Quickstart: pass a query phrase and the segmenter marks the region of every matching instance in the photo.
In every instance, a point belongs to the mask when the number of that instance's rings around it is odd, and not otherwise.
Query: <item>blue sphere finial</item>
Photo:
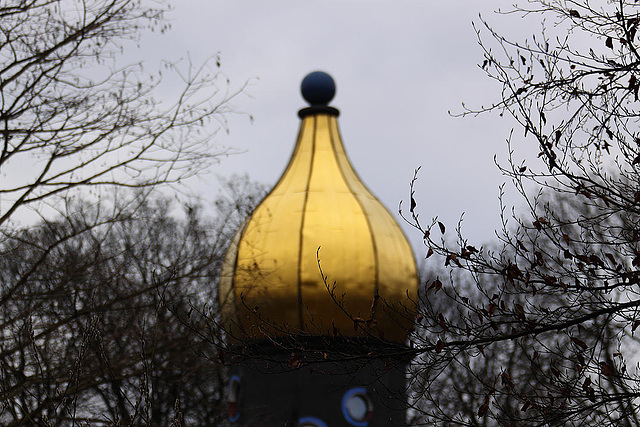
[[[307,75],[303,80],[301,84],[301,91],[304,98],[311,106],[327,106],[334,96],[336,89],[335,83],[332,77],[327,73],[320,71],[316,71]]]

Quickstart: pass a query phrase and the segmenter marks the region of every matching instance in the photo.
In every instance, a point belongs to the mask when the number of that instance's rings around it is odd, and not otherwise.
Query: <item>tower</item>
[[[232,366],[229,394],[230,419],[233,425],[311,427],[342,426],[370,427],[403,425],[405,418],[405,370],[410,354],[405,344],[415,316],[417,284],[416,265],[410,245],[395,219],[363,184],[348,160],[338,129],[338,110],[328,105],[335,93],[335,83],[327,73],[313,72],[302,81],[302,94],[310,106],[299,111],[301,124],[294,152],[282,177],[235,236],[224,263],[219,288],[219,301],[228,341],[242,358]]]

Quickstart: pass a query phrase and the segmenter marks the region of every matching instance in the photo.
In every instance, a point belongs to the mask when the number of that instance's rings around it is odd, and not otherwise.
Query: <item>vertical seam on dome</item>
[[[303,252],[303,234],[306,217],[306,212],[309,195],[309,188],[314,165],[316,145],[316,137],[317,123],[316,116],[312,116],[310,120],[313,120],[311,143],[311,151],[309,171],[305,187],[302,211],[302,217],[300,225],[298,248],[298,269],[297,273],[298,309],[299,327],[301,331],[304,331],[303,312],[303,308],[301,276]]]
[[[234,257],[233,268],[231,276],[230,292],[228,293],[233,297],[232,305],[234,313],[233,312],[233,317],[238,326],[242,333],[244,333],[244,328],[241,324],[240,317],[239,315],[240,311],[238,308],[238,300],[241,298],[237,298],[236,293],[236,275],[238,264],[239,253],[239,249],[240,243],[244,234],[244,230],[245,224],[242,231],[240,233],[240,237],[236,243],[232,240],[231,244],[236,244],[236,252]],[[229,323],[229,328],[232,329],[231,325]],[[227,331],[228,333],[231,331]]]
[[[293,162],[300,150],[300,144],[304,131],[303,125],[304,121],[302,121],[298,133],[293,151],[290,156],[289,161],[284,171],[276,183],[263,198],[253,210],[245,222],[241,227],[241,236],[238,242],[238,246],[235,257],[234,265],[231,282],[231,289],[233,293],[233,305],[238,325],[241,325],[239,313],[241,313],[240,298],[236,298],[236,275],[238,266],[239,252],[240,244],[249,225],[257,212],[262,208],[265,203],[281,184],[291,169]],[[240,329],[244,329],[243,325]]]
[[[233,261],[229,270],[230,274],[229,287],[226,292],[222,294],[221,284],[224,279],[223,275],[219,276],[217,290],[218,292],[217,299],[220,310],[224,313],[225,311],[224,307],[230,307],[227,309],[231,314],[223,314],[223,323],[230,330],[225,331],[231,338],[233,335],[231,331],[234,325],[242,332],[244,329],[239,315],[240,311],[238,307],[238,299],[236,293],[236,277],[239,255],[239,247],[247,225],[248,220],[245,220],[230,240],[223,263],[222,267],[220,271],[224,271],[229,253],[235,244],[235,250],[233,256]]]
[[[344,183],[354,196],[363,213],[369,230],[369,234],[371,238],[374,258],[374,296],[377,296],[379,291],[379,256],[375,237],[369,217],[360,198],[352,186],[346,178],[341,164],[337,155],[337,143],[334,137],[334,132],[339,135],[339,131],[337,127],[337,119],[333,118],[329,118],[330,124],[330,138],[333,154]],[[346,161],[350,164],[343,145],[341,138],[339,138],[342,149],[344,152]],[[361,180],[356,174],[356,179]]]

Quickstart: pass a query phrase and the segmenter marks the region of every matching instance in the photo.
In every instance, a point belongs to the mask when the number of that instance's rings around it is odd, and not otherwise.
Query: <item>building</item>
[[[229,389],[229,411],[232,424],[254,426],[372,426],[397,426],[405,423],[405,370],[411,354],[405,344],[413,324],[416,310],[417,270],[410,245],[395,219],[362,183],[347,158],[338,129],[338,110],[328,105],[335,93],[335,83],[327,73],[313,72],[302,81],[302,95],[311,106],[300,110],[301,125],[293,155],[282,177],[235,236],[221,274],[219,297],[228,342],[235,348],[237,363],[233,364]]]

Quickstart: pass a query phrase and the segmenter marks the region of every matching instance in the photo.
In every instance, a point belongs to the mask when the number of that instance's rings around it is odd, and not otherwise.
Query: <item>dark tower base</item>
[[[283,343],[264,341],[242,348],[242,360],[232,366],[230,389],[230,417],[233,426],[257,426],[370,427],[406,425],[406,367],[410,357],[405,347],[374,340],[348,339],[321,337],[305,337]]]

